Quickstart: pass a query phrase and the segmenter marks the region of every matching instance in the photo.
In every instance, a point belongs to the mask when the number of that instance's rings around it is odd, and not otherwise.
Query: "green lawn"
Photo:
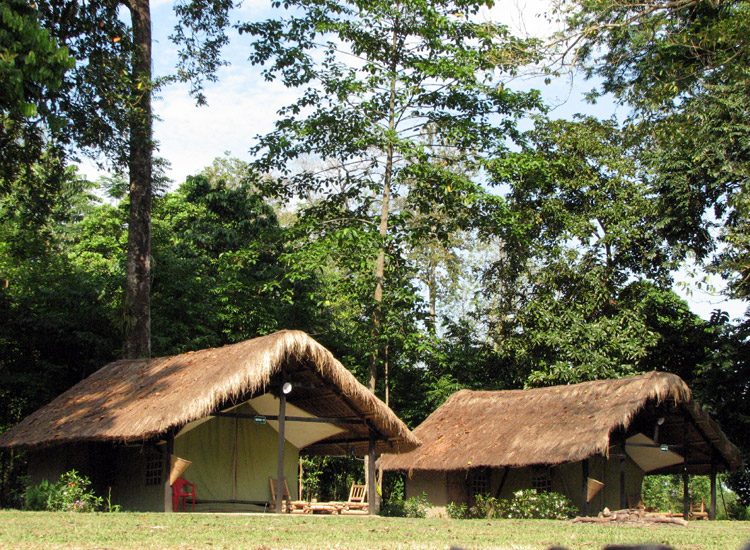
[[[527,520],[469,520],[304,516],[122,513],[118,514],[88,514],[0,511],[0,548],[19,549],[241,549],[245,550],[310,549],[354,550],[441,549],[457,546],[467,549],[545,550],[555,543],[571,549],[600,549],[607,543],[643,544],[648,543],[667,544],[678,550],[739,550],[741,545],[750,541],[750,522],[693,522],[687,527],[672,525],[643,526],[575,524],[565,521]]]

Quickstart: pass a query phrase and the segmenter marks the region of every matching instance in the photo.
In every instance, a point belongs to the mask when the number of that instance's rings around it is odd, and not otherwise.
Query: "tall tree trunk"
[[[375,307],[373,314],[373,325],[372,330],[374,337],[375,345],[370,362],[368,387],[375,394],[377,377],[377,367],[379,356],[379,342],[382,325],[382,319],[383,313],[382,309],[385,262],[385,249],[388,226],[393,168],[394,147],[392,140],[388,144],[386,152],[385,170],[383,184],[383,196],[379,228],[379,234],[381,238],[381,244],[376,261],[375,272],[376,284],[374,294]],[[389,110],[389,135],[391,139],[395,129],[395,106],[397,77],[396,72],[398,58],[397,54],[398,22],[395,22],[393,34],[393,55],[391,66]]]
[[[379,342],[382,328],[383,309],[382,308],[385,265],[385,250],[390,208],[391,189],[393,173],[394,146],[392,141],[387,145],[385,169],[383,184],[383,197],[379,228],[381,243],[375,266],[376,285],[374,293],[375,308],[373,314],[373,333],[375,345],[370,362],[368,387],[374,393],[376,392],[377,370],[380,346]],[[396,73],[398,57],[397,51],[398,39],[398,21],[394,23],[393,40],[393,56],[391,66],[389,109],[389,135],[391,140],[395,130],[395,122],[396,118],[395,107],[397,77]],[[371,452],[365,459],[365,474],[367,487],[375,487],[377,481],[372,474],[374,467],[369,463],[375,459]],[[378,514],[380,509],[380,499],[378,491],[369,491],[373,497],[370,502],[370,514]]]
[[[129,187],[130,203],[125,292],[125,309],[126,329],[124,352],[125,358],[150,357],[150,336],[151,223],[152,177],[152,154],[153,150],[152,133],[151,84],[151,21],[149,0],[128,0],[132,21],[134,43],[137,49],[133,59],[133,87],[131,92],[133,101],[130,114]]]

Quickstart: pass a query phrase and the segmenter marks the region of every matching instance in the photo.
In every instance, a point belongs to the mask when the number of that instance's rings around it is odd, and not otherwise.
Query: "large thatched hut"
[[[353,377],[331,353],[303,332],[283,331],[228,346],[155,359],[121,360],[108,364],[0,436],[0,448],[28,450],[32,480],[53,479],[72,468],[89,475],[100,493],[111,488],[112,502],[132,510],[171,510],[170,472],[191,462],[183,477],[197,485],[198,509],[233,510],[266,505],[270,499],[269,478],[287,478],[293,500],[296,496],[299,453],[375,455],[384,452],[403,452],[413,449],[420,443],[396,415]]]
[[[407,471],[406,496],[418,496],[425,493],[437,512],[451,502],[471,504],[475,495],[484,493],[506,499],[520,489],[550,490],[565,494],[585,513],[604,509],[619,509],[639,500],[642,479],[645,475],[661,473],[712,474],[713,495],[712,508],[715,512],[715,480],[717,471],[738,469],[741,465],[740,452],[726,437],[717,424],[693,401],[689,388],[678,376],[653,372],[633,377],[535,389],[506,391],[458,391],[413,431],[423,444],[409,453],[384,455],[377,466],[384,470]]]

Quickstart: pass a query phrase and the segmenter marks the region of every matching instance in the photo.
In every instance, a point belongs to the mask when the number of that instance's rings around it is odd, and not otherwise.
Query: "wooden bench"
[[[708,520],[709,514],[705,507],[705,503],[703,498],[701,498],[700,503],[691,503],[690,511],[689,515],[689,519],[694,519],[701,520],[701,519]]]
[[[291,501],[289,488],[285,479],[283,479],[282,512],[283,513],[310,513],[309,503],[301,500]],[[269,505],[269,511],[275,511],[276,507],[277,493],[276,494],[277,483],[275,479],[269,477],[269,483],[271,498]]]

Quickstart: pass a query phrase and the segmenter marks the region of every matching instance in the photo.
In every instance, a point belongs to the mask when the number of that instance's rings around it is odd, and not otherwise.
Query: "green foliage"
[[[404,501],[404,513],[406,518],[425,518],[427,514],[427,510],[430,506],[425,493],[420,496],[410,497]]]
[[[493,519],[503,517],[507,503],[489,495],[477,494],[479,495],[475,495],[475,504],[470,508],[468,512],[471,517]]]
[[[57,482],[55,490],[50,492],[48,503],[48,510],[53,511],[76,512],[92,512],[98,510],[102,504],[102,498],[95,495],[90,487],[90,481],[88,477],[81,475],[76,470],[72,470],[61,475],[60,480]]]
[[[750,520],[750,508],[742,504],[739,499],[734,500],[727,505],[727,518],[732,520],[741,521],[746,521]]]
[[[446,511],[449,518],[454,519],[469,519],[469,508],[467,504],[463,503],[459,503],[451,502],[446,507]]]
[[[489,495],[479,494],[475,496],[475,503],[472,507],[465,503],[458,503],[452,502],[447,505],[446,510],[449,517],[453,519],[495,519],[507,516],[508,501],[498,499]]]
[[[493,519],[502,518],[525,519],[568,519],[574,517],[578,511],[568,498],[561,494],[550,492],[544,492],[538,493],[534,490],[523,490],[515,492],[511,499],[500,500],[489,495],[476,495],[474,506],[469,506],[464,503],[451,502],[447,507],[447,515],[453,519]]]
[[[59,481],[53,484],[44,479],[39,485],[29,487],[26,492],[26,509],[38,511],[89,512],[97,511],[102,505],[103,499],[95,495],[90,487],[90,480],[85,476],[80,475],[77,471],[72,470],[61,475]],[[113,507],[109,506],[108,511],[113,511]]]
[[[405,492],[405,480],[404,475],[396,472],[388,472],[383,474],[382,485],[382,490],[380,512],[380,516],[393,517],[405,517],[406,513],[405,508],[404,496]]]
[[[302,0],[277,5],[280,13],[275,19],[241,25],[239,31],[253,36],[251,62],[264,65],[264,77],[301,90],[300,100],[281,110],[274,132],[262,137],[254,151],[262,156],[255,165],[260,172],[278,171],[283,177],[262,187],[272,196],[285,201],[302,201],[294,231],[299,241],[286,261],[299,281],[318,273],[323,284],[316,297],[336,321],[324,337],[361,379],[367,376],[387,396],[392,382],[409,379],[419,357],[421,324],[433,322],[416,283],[420,272],[413,251],[445,242],[452,233],[473,224],[478,211],[494,217],[503,203],[483,190],[474,176],[491,154],[507,148],[507,139],[516,137],[515,120],[528,110],[539,107],[536,93],[515,93],[497,84],[498,75],[513,73],[519,65],[533,58],[530,41],[516,39],[502,26],[472,21],[484,2],[456,3],[451,1],[387,3],[325,2]],[[314,160],[299,171],[297,161],[307,158]]]
[[[33,486],[29,486],[26,491],[24,500],[25,504],[24,508],[31,511],[45,511],[50,509],[50,502],[55,498],[55,494],[59,489],[57,484],[52,484],[45,478],[39,485]]]
[[[729,282],[734,295],[741,297],[748,295],[745,273],[747,254],[747,171],[749,148],[748,101],[750,54],[750,3],[746,1],[655,3],[646,7],[637,2],[572,2],[568,11],[569,35],[579,37],[577,56],[590,75],[598,75],[603,81],[601,92],[612,92],[619,100],[633,108],[632,129],[644,142],[643,159],[656,174],[661,225],[673,246],[687,246],[701,259],[706,259],[716,248],[717,224],[719,239],[727,245],[715,259],[714,268]]]
[[[55,138],[61,122],[55,113],[56,97],[65,74],[75,64],[66,47],[62,47],[40,24],[37,10],[30,4],[22,0],[3,0],[0,4],[0,218],[11,217],[18,221],[18,237],[11,253],[19,253],[29,242],[28,235],[42,227],[50,215],[56,198],[63,193],[67,180],[64,164],[64,153]]]
[[[362,484],[363,468],[361,459],[355,457],[311,456],[302,459],[303,479],[303,498],[307,500],[314,498],[321,502],[330,501],[347,501],[352,483]]]
[[[649,183],[650,174],[640,162],[629,132],[614,121],[599,121],[588,116],[572,121],[537,120],[534,129],[526,133],[522,151],[497,159],[491,167],[495,182],[512,185],[507,197],[516,222],[501,229],[506,257],[488,272],[486,294],[500,296],[485,314],[496,319],[490,329],[502,358],[515,369],[517,383],[536,386],[618,377],[656,369],[675,372],[689,380],[706,357],[706,349],[695,342],[709,343],[713,337],[709,328],[670,290],[672,273],[685,252],[672,247],[660,228],[659,213],[652,204],[654,192]]]
[[[519,519],[568,519],[574,517],[579,510],[563,495],[552,492],[546,492],[538,493],[533,490],[524,490],[514,493],[513,497],[508,501],[503,513],[504,517]]]

